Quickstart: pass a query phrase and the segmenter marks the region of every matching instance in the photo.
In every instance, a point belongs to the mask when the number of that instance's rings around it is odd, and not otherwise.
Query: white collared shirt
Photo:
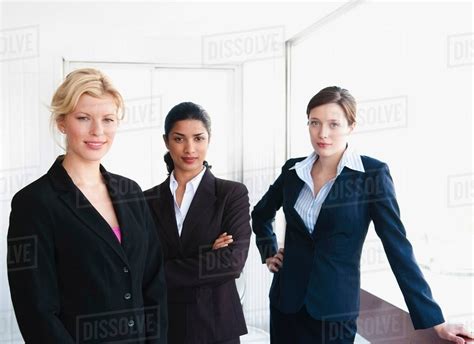
[[[185,191],[181,202],[181,206],[178,206],[176,199],[176,191],[178,187],[178,183],[174,176],[174,170],[170,176],[170,182],[169,186],[174,200],[174,204],[175,214],[178,231],[179,237],[181,235],[183,224],[197,189],[207,168],[203,167],[202,171],[192,179],[186,183]]]
[[[290,170],[294,169],[299,177],[304,183],[294,207],[302,219],[309,232],[312,233],[319,215],[322,205],[329,193],[336,179],[345,167],[361,172],[365,172],[365,170],[360,155],[353,150],[347,147],[337,166],[336,176],[324,184],[315,197],[314,194],[314,186],[311,174],[311,170],[314,163],[317,160],[318,156],[315,151],[305,159],[295,164]]]

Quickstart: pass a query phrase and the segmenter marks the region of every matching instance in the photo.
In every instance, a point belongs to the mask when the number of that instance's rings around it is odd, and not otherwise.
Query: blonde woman
[[[58,157],[46,174],[18,192],[13,198],[8,235],[8,256],[13,257],[28,242],[35,263],[27,266],[18,260],[9,259],[8,274],[12,301],[21,333],[26,343],[95,343],[127,341],[137,343],[166,343],[166,289],[164,281],[162,256],[152,218],[139,186],[133,180],[108,172],[100,163],[112,145],[123,106],[122,97],[104,74],[94,69],[80,69],[69,74],[53,96],[51,107],[53,124],[65,137],[67,153]]]

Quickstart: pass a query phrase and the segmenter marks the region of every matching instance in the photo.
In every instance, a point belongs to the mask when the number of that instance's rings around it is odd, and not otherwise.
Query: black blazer
[[[375,230],[382,242],[388,259],[405,299],[414,325],[416,329],[432,327],[444,321],[441,310],[432,297],[431,291],[416,262],[412,247],[406,236],[406,232],[400,218],[399,208],[396,200],[393,182],[386,164],[370,157],[361,156],[365,172],[354,171],[345,167],[337,178],[322,206],[313,232],[310,234],[301,218],[294,207],[304,183],[291,168],[295,163],[305,158],[289,159],[282,168],[282,173],[255,207],[252,213],[252,223],[263,262],[277,252],[277,244],[272,224],[276,211],[282,206],[285,214],[286,223],[285,249],[283,267],[274,276],[270,293],[270,304],[285,313],[295,313],[305,304],[310,315],[315,319],[342,320],[357,318],[359,310],[360,275],[359,267],[362,248],[370,222],[374,222]]]
[[[235,283],[243,268],[247,257],[251,231],[250,224],[248,192],[244,184],[215,178],[208,168],[198,187],[183,224],[181,236],[179,236],[175,217],[174,202],[169,186],[169,177],[161,184],[144,192],[152,211],[164,253],[166,279],[168,290],[169,331],[169,343],[210,343],[239,337],[247,332],[244,316]],[[234,242],[227,247],[212,251],[212,244],[223,231],[233,235]]]
[[[105,181],[118,219],[122,234],[122,244],[120,244],[107,223],[74,184],[62,165],[60,156],[46,174],[17,193],[13,198],[8,235],[8,276],[13,304],[20,330],[26,343],[56,343],[60,344],[117,342],[125,339],[137,343],[167,343],[166,291],[161,250],[150,213],[139,186],[132,180],[107,172],[101,165],[100,170]]]

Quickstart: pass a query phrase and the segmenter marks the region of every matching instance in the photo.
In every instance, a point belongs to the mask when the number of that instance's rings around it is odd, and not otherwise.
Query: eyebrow
[[[318,118],[314,117],[310,117],[309,120],[315,120],[322,121]],[[330,121],[337,122],[341,120],[337,119],[329,119],[326,121]]]
[[[94,116],[86,112],[82,111],[78,111],[74,114],[78,115],[76,114],[82,114],[90,116]],[[117,114],[112,113],[108,113],[108,114],[103,115],[103,117],[111,116],[115,116]]]
[[[186,135],[181,133],[175,132],[173,132],[173,134],[181,136],[186,136]],[[192,136],[200,136],[205,134],[203,131],[202,133],[195,134]]]

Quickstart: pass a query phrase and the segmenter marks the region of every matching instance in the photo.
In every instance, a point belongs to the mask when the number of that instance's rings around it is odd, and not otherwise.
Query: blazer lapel
[[[164,182],[154,189],[156,193],[151,197],[155,198],[152,201],[152,209],[159,224],[159,227],[162,233],[168,240],[172,244],[181,252],[181,245],[179,237],[175,214],[174,204],[174,200],[169,187],[169,176]]]
[[[301,191],[305,184],[304,181],[299,178],[295,171],[290,171],[292,172],[289,177],[288,185],[286,195],[285,195],[288,200],[288,205],[289,211],[292,215],[294,219],[299,223],[296,228],[300,229],[306,233],[309,237],[310,234],[304,222],[299,214],[295,209],[295,205]]]
[[[201,216],[210,210],[209,209],[213,207],[217,198],[216,196],[215,183],[215,178],[208,168],[207,168],[197,189],[185,218],[181,234],[181,243],[183,247],[186,247],[186,243],[191,242],[194,235],[194,230],[197,224],[205,217]]]
[[[346,167],[344,167],[340,174],[337,177],[328,194],[321,207],[319,215],[312,233],[315,238],[319,236],[323,233],[319,233],[318,228],[321,228],[321,224],[327,221],[326,217],[328,216],[329,210],[346,205],[351,202],[351,199],[348,199],[348,191],[351,191],[347,188],[355,189],[355,183],[348,183],[348,179],[353,178],[357,175],[361,174]]]
[[[85,224],[87,228],[91,230],[99,237],[107,243],[112,249],[124,262],[128,264],[128,260],[123,249],[108,224],[82,193],[74,184],[72,180],[62,166],[63,156],[60,156],[56,161],[48,172],[49,175],[55,187],[60,190],[65,191],[59,195],[60,198],[77,218]],[[102,166],[100,171],[105,171]]]
[[[117,217],[121,233],[121,243],[119,243],[112,231],[107,231],[112,234],[113,234],[114,240],[113,239],[114,247],[120,248],[120,252],[125,251],[126,256],[131,256],[132,252],[142,249],[139,243],[142,239],[137,237],[138,231],[132,229],[139,227],[139,225],[134,215],[130,210],[128,203],[136,201],[137,195],[131,191],[131,186],[125,190],[130,190],[130,193],[123,193],[123,185],[120,184],[121,181],[114,176],[110,174],[101,166],[101,172],[105,179],[114,210]]]

